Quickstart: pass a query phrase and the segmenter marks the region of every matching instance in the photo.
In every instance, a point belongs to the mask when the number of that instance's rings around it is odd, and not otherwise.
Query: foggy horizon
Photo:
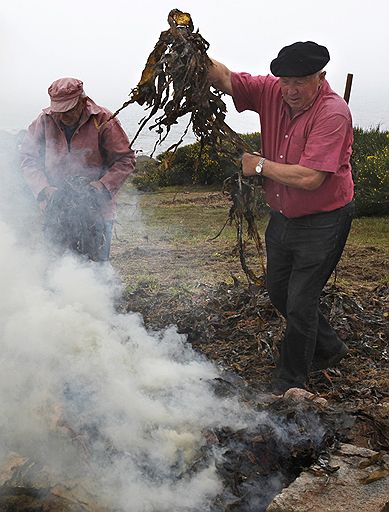
[[[349,105],[353,116],[354,125],[366,129],[379,126],[383,129],[389,129],[389,69],[383,65],[379,70],[377,64],[386,62],[388,5],[384,0],[374,1],[374,8],[367,10],[361,0],[338,2],[330,0],[322,12],[316,13],[308,0],[301,0],[293,4],[261,5],[253,0],[238,3],[234,0],[207,2],[203,0],[160,3],[146,0],[139,4],[129,4],[123,0],[116,0],[107,5],[103,0],[78,2],[72,0],[53,3],[43,0],[31,3],[26,0],[16,0],[0,7],[1,39],[0,53],[3,75],[0,85],[1,113],[0,129],[15,131],[26,129],[29,125],[49,103],[47,89],[54,80],[64,76],[72,76],[83,80],[86,94],[98,104],[114,111],[126,101],[131,90],[138,82],[148,56],[158,39],[161,31],[168,29],[167,16],[171,9],[176,8],[190,13],[195,27],[210,44],[208,54],[226,65],[233,71],[245,71],[255,74],[268,74],[271,61],[282,47],[296,40],[313,40],[328,47],[332,59],[326,67],[328,80],[332,88],[343,96],[347,74],[351,72],[354,76]],[[237,114],[229,97],[224,97],[228,107],[227,122],[238,133],[259,131],[258,116],[252,112]],[[131,104],[119,114],[119,118],[131,138],[144,111]]]

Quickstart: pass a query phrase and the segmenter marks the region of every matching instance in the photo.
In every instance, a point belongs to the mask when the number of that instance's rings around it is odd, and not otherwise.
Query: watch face
[[[263,167],[265,160],[264,158],[261,158],[257,164],[255,170],[256,173],[260,175],[262,173],[263,169]]]

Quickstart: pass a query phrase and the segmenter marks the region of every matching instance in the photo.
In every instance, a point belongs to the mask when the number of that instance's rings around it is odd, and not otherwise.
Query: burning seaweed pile
[[[242,393],[242,399],[250,402],[263,413],[262,421],[253,432],[242,431],[232,432],[225,429],[214,433],[216,441],[224,446],[223,460],[217,464],[218,473],[222,477],[225,490],[217,499],[211,510],[217,512],[231,511],[248,512],[256,511],[264,512],[274,496],[296,479],[302,470],[308,468],[315,462],[320,465],[323,473],[329,475],[337,470],[327,463],[329,453],[342,440],[347,438],[348,432],[354,420],[346,414],[340,414],[316,401],[314,396],[295,398],[292,393],[284,398],[272,398],[265,404],[258,402],[258,396],[250,389],[246,388]],[[237,380],[235,376],[230,380],[218,382],[221,393],[236,393],[241,383],[237,385]]]
[[[222,283],[213,289],[206,288],[202,296],[184,302],[181,295],[178,301],[171,297],[150,296],[145,289],[127,297],[127,309],[141,311],[147,323],[155,327],[172,323],[178,325],[180,332],[186,333],[193,346],[210,358],[244,378],[250,386],[260,392],[268,390],[280,343],[283,335],[284,321],[271,304],[264,286],[251,285],[247,286],[236,279],[234,286]],[[311,374],[309,385],[310,390],[341,404],[341,410],[347,409],[356,420],[355,440],[360,442],[366,434],[369,438],[369,448],[389,450],[389,416],[386,409],[378,404],[388,396],[388,375],[389,357],[387,343],[388,335],[387,310],[388,288],[381,285],[359,297],[336,286],[329,286],[323,291],[322,308],[341,337],[349,346],[350,352],[339,368]]]
[[[286,398],[264,403],[255,402],[246,388],[235,378],[228,376],[214,380],[215,392],[221,397],[240,395],[242,400],[258,409],[258,424],[253,428],[236,431],[226,428],[203,432],[206,442],[198,452],[192,463],[176,478],[186,479],[205,468],[210,457],[215,457],[217,473],[223,484],[222,492],[210,501],[206,509],[210,512],[254,511],[264,512],[274,496],[293,481],[303,469],[318,461],[322,472],[329,474],[337,470],[326,463],[328,453],[346,434],[351,424],[349,417],[322,408],[310,400],[303,400],[296,403]],[[77,481],[63,479],[56,481],[51,467],[30,458],[12,454],[0,470],[0,507],[3,512],[33,512],[37,510],[69,512],[112,512],[111,508],[101,506],[90,492],[90,480],[93,476],[93,460],[91,454],[86,453],[84,472]],[[158,512],[166,510],[162,500],[160,507],[152,508]],[[189,507],[184,509],[204,512],[204,508],[198,509]],[[115,508],[115,512],[123,512],[128,509]],[[176,510],[185,510],[179,506]]]
[[[179,511],[196,512],[250,509],[249,502],[264,504],[295,474],[283,471],[291,466],[295,468],[313,459],[335,439],[337,428],[321,419],[321,410],[315,411],[313,402],[301,415],[286,406],[280,409],[247,394],[245,386],[226,379],[215,365],[193,349],[182,334],[172,327],[157,331],[148,331],[137,313],[118,314],[113,303],[113,291],[105,268],[84,262],[70,255],[53,260],[48,254],[29,250],[18,241],[8,225],[0,221],[3,249],[0,255],[2,298],[0,313],[1,366],[0,383],[1,416],[0,471],[0,509],[5,512],[58,512],[140,512],[146,510],[158,512]],[[264,495],[258,493],[256,478],[268,471],[271,476]]]
[[[29,423],[37,427],[46,416],[43,409],[33,411],[29,402],[53,389],[60,408],[52,410],[50,431],[43,433],[43,450],[32,447],[11,454],[4,465],[4,453],[0,470],[0,509],[5,512],[44,510],[48,512],[123,512],[129,509],[121,504],[109,507],[99,501],[100,491],[117,491],[118,482],[124,485],[126,499],[132,510],[144,510],[144,504],[157,512],[171,510],[201,512],[264,511],[273,496],[313,462],[319,464],[321,473],[331,475],[337,469],[327,464],[327,455],[339,441],[352,440],[351,429],[364,417],[373,447],[388,450],[388,423],[366,410],[347,410],[347,404],[368,390],[375,399],[385,390],[378,380],[386,377],[385,366],[384,316],[376,301],[383,305],[386,289],[377,288],[369,300],[359,300],[339,290],[329,288],[322,299],[343,335],[355,336],[350,364],[361,374],[350,371],[348,377],[334,371],[311,386],[315,391],[323,385],[324,394],[333,395],[330,379],[335,379],[343,397],[342,410],[325,408],[313,400],[298,403],[261,394],[259,386],[247,386],[236,374],[246,377],[248,382],[260,381],[272,363],[282,325],[271,306],[263,288],[241,286],[237,280],[234,286],[222,285],[207,295],[205,301],[185,305],[187,310],[172,302],[154,301],[149,297],[134,296],[132,311],[143,310],[148,325],[179,323],[181,331],[191,333],[191,344],[235,373],[216,373],[205,363],[202,379],[196,378],[203,362],[195,359],[189,346],[182,346],[182,339],[160,334],[155,338],[145,332],[137,322],[134,327],[128,315],[111,316],[96,283],[90,292],[97,298],[95,306],[88,295],[84,305],[82,298],[91,283],[87,274],[77,266],[75,274],[45,272],[49,292],[37,289],[34,271],[32,288],[24,301],[20,294],[7,293],[8,303],[20,305],[26,316],[8,314],[3,319],[8,335],[4,340],[3,358],[9,358],[4,366],[2,405],[9,413],[23,415],[28,401],[30,414]],[[185,501],[188,489],[198,496],[197,478],[211,469],[222,484],[211,491],[206,504]],[[20,364],[20,356],[32,362],[33,383],[45,381],[20,396],[19,390],[31,385],[27,368],[17,374],[20,383],[4,385],[14,373],[12,363]],[[50,447],[66,449],[67,464],[82,459],[81,471],[69,473],[63,459],[53,472],[51,457],[45,455]],[[12,422],[12,415],[4,414],[2,451],[20,428]],[[176,443],[193,439],[191,427],[198,428],[199,439],[188,457],[183,443],[173,458],[168,455]],[[240,420],[242,411],[250,411],[250,425],[225,422],[235,406]],[[14,447],[30,445],[30,431],[23,426]],[[73,308],[64,300],[71,291],[68,283],[73,280],[77,283],[76,294],[69,303],[78,305]],[[72,329],[64,329],[67,312],[72,314],[70,326],[78,325],[76,337]],[[137,414],[144,413],[149,402],[151,406],[145,418],[138,423]],[[27,351],[25,327],[34,350]],[[48,365],[44,362],[49,349],[52,357]],[[42,311],[48,311],[45,322],[40,322]],[[142,387],[138,389],[135,376],[142,378]],[[366,366],[375,372],[362,374]],[[30,289],[24,274],[21,282]],[[6,431],[9,421],[13,427],[12,432]],[[38,341],[29,334],[37,331]],[[175,385],[179,393],[177,400],[174,395]],[[13,349],[7,351],[7,338]],[[155,413],[163,411],[162,421]],[[160,446],[168,450],[159,455]],[[21,265],[20,270],[26,271],[28,265]],[[63,379],[51,381],[63,373]],[[120,421],[115,427],[110,420]],[[18,284],[20,271],[14,278]],[[137,486],[145,479],[140,491]]]
[[[69,248],[80,255],[84,255],[93,261],[97,261],[105,240],[105,223],[102,213],[102,203],[104,199],[96,190],[89,186],[89,180],[83,177],[71,176],[64,180],[63,185],[56,191],[48,202],[44,212],[43,229],[47,239],[51,241],[55,249],[63,250]]]

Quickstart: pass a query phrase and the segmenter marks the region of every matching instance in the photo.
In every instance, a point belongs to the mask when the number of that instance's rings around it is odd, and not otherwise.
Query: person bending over
[[[21,169],[26,181],[44,214],[44,224],[47,228],[46,233],[64,249],[74,250],[96,261],[105,261],[109,259],[113,223],[116,211],[115,196],[135,167],[135,157],[127,136],[116,118],[109,120],[112,112],[98,105],[84,93],[83,82],[77,78],[66,77],[53,81],[48,90],[51,103],[30,125],[21,146]]]

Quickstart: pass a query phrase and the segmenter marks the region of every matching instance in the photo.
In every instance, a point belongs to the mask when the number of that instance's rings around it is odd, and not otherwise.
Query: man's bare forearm
[[[231,72],[225,65],[211,58],[212,64],[209,68],[208,73],[209,78],[214,87],[218,89],[227,94],[232,95]]]
[[[302,166],[301,165],[283,164],[266,159],[263,166],[262,172],[262,176],[287,186],[307,190],[316,190],[323,182],[326,176],[326,172],[319,171]],[[256,175],[255,169],[260,157],[254,154],[244,153],[242,160],[242,168],[244,176],[252,176]]]

